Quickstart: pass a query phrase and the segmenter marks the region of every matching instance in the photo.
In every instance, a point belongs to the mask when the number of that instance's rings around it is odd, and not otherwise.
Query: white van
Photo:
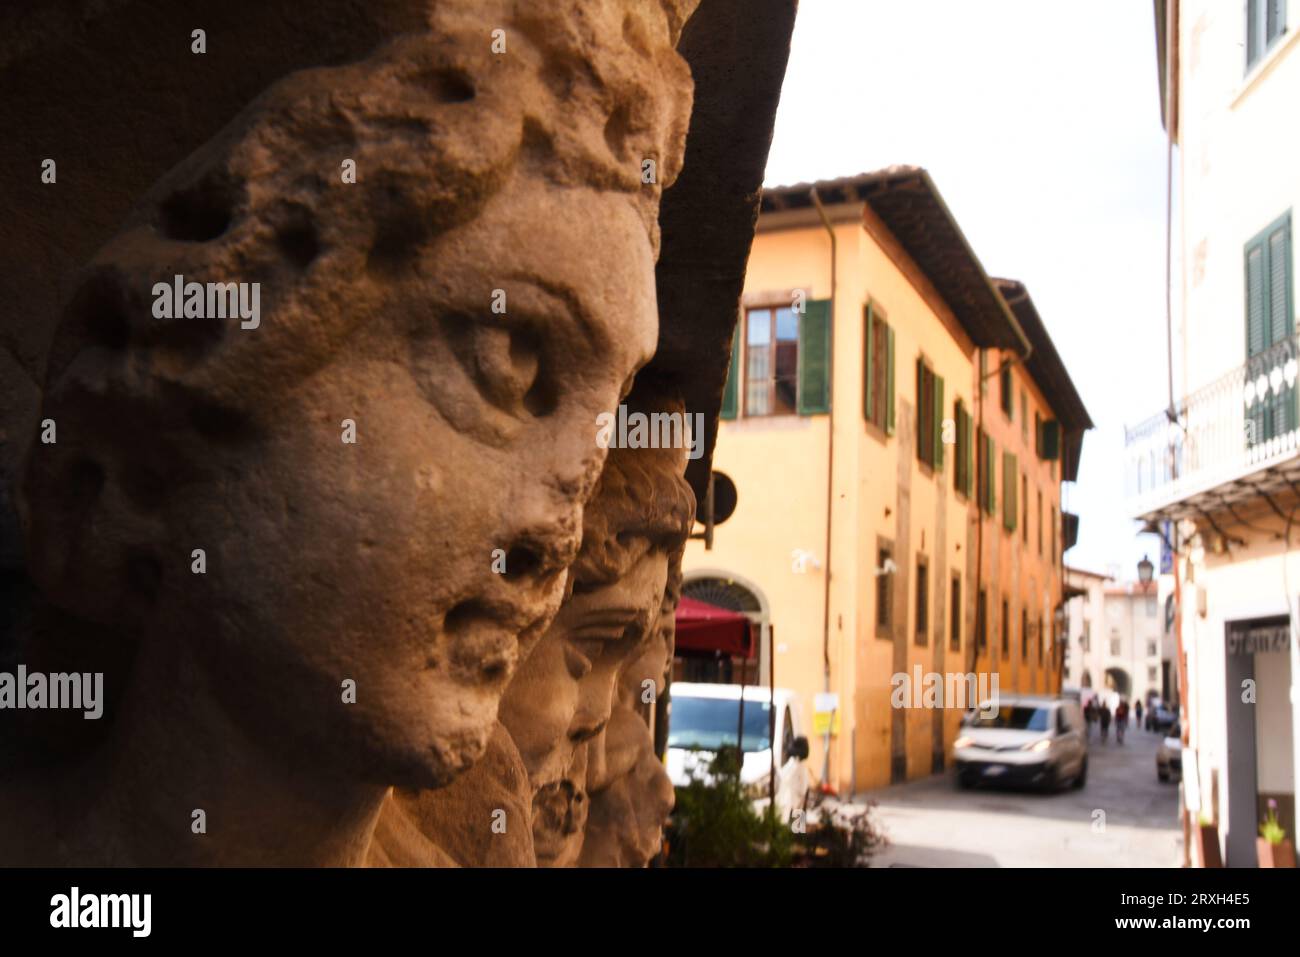
[[[994,702],[981,703],[981,709],[966,714],[953,747],[957,785],[963,788],[982,783],[1027,784],[1058,788],[1067,783],[1076,789],[1085,787],[1088,767],[1087,733],[1079,703],[1072,698],[1035,695],[1002,695]]]
[[[797,695],[792,690],[777,688],[772,696],[764,686],[744,687],[744,718],[739,740],[744,754],[740,782],[756,811],[762,813],[767,808],[773,749],[769,739],[771,703],[774,696],[776,705],[776,806],[784,819],[795,809],[802,809],[812,780],[805,763],[809,753],[806,727]],[[736,745],[740,718],[741,685],[679,682],[671,685],[670,698],[667,771],[675,787],[686,787],[694,776],[706,779],[708,767],[719,747]]]

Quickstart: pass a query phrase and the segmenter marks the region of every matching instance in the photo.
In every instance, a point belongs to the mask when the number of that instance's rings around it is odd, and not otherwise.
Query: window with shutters
[[[1002,458],[1003,490],[1002,494],[1003,504],[1003,522],[1004,530],[1014,533],[1017,525],[1018,511],[1018,485],[1019,473],[1018,464],[1015,454],[1008,452],[1004,452]]]
[[[1028,635],[1029,625],[1027,608],[1022,607],[1021,622],[1021,628],[1022,660],[1028,661],[1029,647]]]
[[[894,332],[875,303],[869,303],[864,309],[864,418],[886,434],[892,434],[894,427]]]
[[[924,358],[917,358],[916,365],[917,404],[917,431],[916,442],[918,459],[936,471],[941,471],[943,466],[942,420],[944,380],[936,375]]]
[[[1023,389],[1020,392],[1020,421],[1022,438],[1022,442],[1027,448],[1028,444],[1028,407],[1026,394]]]
[[[1286,31],[1286,0],[1246,0],[1246,22],[1245,26],[1246,40],[1246,68],[1247,72],[1266,54]]]
[[[785,306],[750,308],[743,314],[733,341],[732,358],[724,390],[720,416],[724,420],[735,419],[741,411],[747,416],[813,415],[830,412],[831,330],[829,300],[812,300],[805,303],[802,313]]]
[[[1247,447],[1289,434],[1297,425],[1296,377],[1284,374],[1288,361],[1295,358],[1290,212],[1288,212],[1251,240],[1245,248],[1246,406],[1245,440]]]
[[[793,415],[797,411],[799,358],[799,315],[793,308],[749,309],[746,318],[745,343],[745,398],[744,411],[747,416]]]
[[[953,473],[954,477],[954,489],[961,496],[969,498],[973,489],[972,419],[966,409],[962,400],[958,399],[954,404],[954,413],[955,439],[953,451],[954,459]]]
[[[1039,616],[1037,624],[1038,661],[1041,666],[1044,660],[1044,624],[1042,616]]]
[[[982,651],[987,648],[987,590],[982,587],[979,591],[976,613],[976,634],[977,650]]]
[[[927,632],[929,624],[928,609],[929,602],[928,579],[928,563],[926,557],[918,555],[916,562],[916,575],[915,644],[920,645],[927,645]]]
[[[961,580],[959,572],[953,572],[950,587],[949,616],[949,646],[951,650],[959,651],[961,647],[962,617],[961,590]]]
[[[892,620],[892,599],[894,575],[893,548],[892,542],[882,538],[877,538],[877,559],[875,571],[876,627],[877,638],[892,638],[891,630]]]
[[[1002,356],[1000,360],[999,376],[1000,390],[1000,405],[1003,412],[1009,419],[1014,418],[1014,405],[1013,382],[1011,368],[1011,362],[1006,356]]]

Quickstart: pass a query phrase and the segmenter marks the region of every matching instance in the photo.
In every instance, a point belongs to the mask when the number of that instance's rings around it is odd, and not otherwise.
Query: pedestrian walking
[[[1112,714],[1107,703],[1102,702],[1099,714],[1100,730],[1100,738],[1102,743],[1106,743],[1108,737]]]
[[[1135,718],[1134,722],[1134,726],[1139,728],[1143,727],[1143,706],[1140,699],[1134,704],[1134,714]]]
[[[1129,710],[1127,700],[1121,699],[1118,704],[1115,713],[1116,736],[1117,744],[1122,745],[1124,741],[1124,737],[1128,722]]]
[[[1098,716],[1095,697],[1089,699],[1084,709],[1084,713],[1086,725],[1086,740],[1090,742],[1094,723],[1096,723]]]

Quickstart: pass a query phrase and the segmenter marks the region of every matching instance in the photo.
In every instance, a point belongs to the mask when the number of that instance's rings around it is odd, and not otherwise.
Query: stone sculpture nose
[[[565,498],[548,488],[523,488],[509,500],[505,530],[498,547],[504,551],[503,567],[496,568],[507,582],[543,588],[553,585],[556,577],[562,575],[575,560],[581,538],[582,502],[575,496]]]

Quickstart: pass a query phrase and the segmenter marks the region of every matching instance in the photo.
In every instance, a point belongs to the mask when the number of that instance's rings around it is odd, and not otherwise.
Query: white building
[[[1300,593],[1300,558],[1292,554],[1300,505],[1300,449],[1297,445],[1297,353],[1292,219],[1300,198],[1300,6],[1277,0],[1155,0],[1163,113],[1173,149],[1173,354],[1174,406],[1127,432],[1131,512],[1173,539],[1178,551],[1181,632],[1186,660],[1190,737],[1184,767],[1198,772],[1183,788],[1189,809],[1216,822],[1228,866],[1256,865],[1256,829],[1269,799],[1276,799],[1287,834],[1295,836],[1296,749],[1300,744],[1294,688],[1300,669],[1295,625]]]
[[[1166,629],[1173,576],[1160,576],[1147,585],[1119,582],[1107,576],[1067,566],[1066,638],[1065,684],[1105,695],[1112,707],[1120,698],[1146,703],[1154,697],[1170,703],[1177,699],[1175,645],[1171,629]]]

